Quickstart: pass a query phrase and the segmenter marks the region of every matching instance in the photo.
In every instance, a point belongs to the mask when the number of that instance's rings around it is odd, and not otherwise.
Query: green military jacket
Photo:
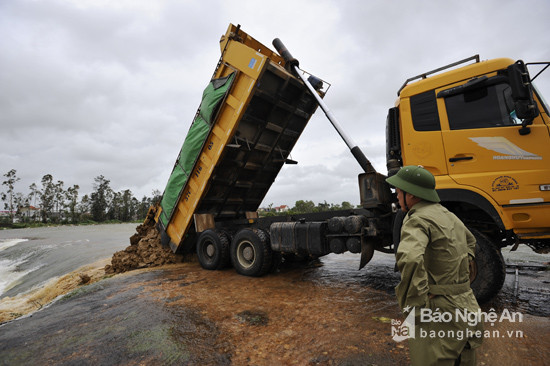
[[[397,265],[401,274],[401,281],[395,289],[399,305],[405,312],[414,307],[416,315],[415,337],[409,339],[411,361],[413,365],[428,365],[447,364],[441,360],[456,360],[464,348],[473,349],[481,346],[482,323],[473,321],[465,322],[456,315],[456,311],[479,312],[479,306],[469,285],[469,260],[474,258],[476,241],[475,237],[456,216],[440,204],[425,201],[421,201],[411,208],[404,219],[401,231],[401,239],[396,255]],[[445,313],[444,318],[428,317],[420,318],[420,311],[431,316]]]

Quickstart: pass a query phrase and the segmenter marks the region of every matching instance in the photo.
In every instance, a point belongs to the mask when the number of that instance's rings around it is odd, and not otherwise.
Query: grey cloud
[[[58,0],[40,1],[15,0],[0,2],[0,31],[4,38],[0,55],[0,175],[15,167],[22,179],[17,189],[22,190],[48,173],[69,185],[80,184],[82,193],[91,192],[94,177],[103,174],[115,189],[131,189],[137,196],[150,195],[152,189],[163,189],[200,100],[202,92],[212,74],[220,53],[218,41],[230,22],[241,24],[243,29],[268,46],[273,38],[280,37],[305,69],[333,84],[325,100],[346,130],[379,170],[385,170],[384,127],[387,110],[394,104],[397,90],[406,78],[478,52],[484,58],[506,56],[533,61],[549,60],[549,26],[546,18],[550,5],[544,0],[516,1],[463,1],[455,3],[435,1],[320,1],[286,0],[266,6],[263,2],[248,0],[238,3],[165,0],[152,2],[64,1]],[[357,202],[357,164],[322,112],[318,110],[292,152],[300,165],[284,167],[264,202],[291,205],[298,199]],[[550,78],[542,76],[537,84],[543,93],[550,94]],[[525,19],[518,19],[518,9],[524,9]]]

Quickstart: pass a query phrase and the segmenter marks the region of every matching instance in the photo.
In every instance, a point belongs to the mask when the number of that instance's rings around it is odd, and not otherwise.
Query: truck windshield
[[[510,85],[506,83],[499,83],[486,87],[478,88],[453,95],[445,97],[445,102],[450,128],[452,130],[512,126],[516,126],[521,124],[522,120],[517,118],[514,107]]]

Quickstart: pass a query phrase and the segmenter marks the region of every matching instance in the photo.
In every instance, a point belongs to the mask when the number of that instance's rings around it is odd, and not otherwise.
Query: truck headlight
[[[539,188],[542,191],[550,191],[550,184],[542,184],[544,185],[540,185]]]

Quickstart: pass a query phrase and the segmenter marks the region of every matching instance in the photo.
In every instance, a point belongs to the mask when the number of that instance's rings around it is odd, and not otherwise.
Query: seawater
[[[24,271],[18,270],[18,267],[24,263],[27,258],[25,257],[22,257],[14,259],[0,259],[0,296],[16,284],[19,280],[21,278],[27,274],[31,270]],[[28,240],[29,239],[0,239],[0,256],[1,258],[2,251],[8,248]]]
[[[117,251],[126,248],[129,244],[129,238],[135,231],[137,224],[113,224],[109,225],[69,226],[0,230],[0,299],[20,295],[40,287],[54,279],[74,271],[83,266],[110,257]]]

